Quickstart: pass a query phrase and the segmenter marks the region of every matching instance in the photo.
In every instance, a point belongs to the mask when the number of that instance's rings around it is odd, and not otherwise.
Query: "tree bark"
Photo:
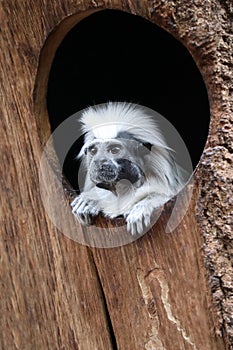
[[[2,160],[1,169],[1,223],[2,231],[0,243],[1,263],[1,349],[147,349],[196,349],[215,350],[233,348],[232,220],[230,215],[232,208],[232,82],[232,11],[230,1],[210,0],[204,1],[137,1],[105,0],[97,1],[45,0],[17,1],[2,0],[0,5],[1,23],[0,79],[1,89],[1,120],[0,137]],[[189,49],[203,76],[208,90],[211,110],[211,122],[208,140],[201,160],[194,174],[194,190],[188,210],[180,225],[171,233],[165,233],[173,205],[172,201],[166,205],[156,225],[145,235],[131,244],[109,249],[93,248],[81,245],[61,234],[51,222],[43,206],[39,185],[40,161],[45,144],[50,134],[49,120],[46,108],[46,91],[49,71],[56,49],[68,31],[80,20],[95,11],[107,8],[115,8],[143,16],[170,32]],[[78,224],[69,211],[68,202],[59,204],[63,190],[47,156],[51,193],[55,193],[57,200],[54,210],[58,212],[61,224],[85,236],[85,230]],[[103,228],[102,232],[114,234],[114,223],[99,218],[96,224]],[[89,230],[95,237],[95,226]]]

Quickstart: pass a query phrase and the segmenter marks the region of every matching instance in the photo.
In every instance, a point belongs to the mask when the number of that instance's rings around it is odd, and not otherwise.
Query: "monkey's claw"
[[[81,195],[77,197],[71,202],[72,212],[76,217],[81,224],[84,225],[90,225],[92,222],[92,218],[97,215],[98,215],[98,211],[96,207],[96,202],[92,200],[88,200]]]
[[[142,202],[137,203],[125,217],[127,224],[127,229],[132,235],[141,234],[142,234],[144,230],[150,226],[151,222],[151,216],[153,209],[153,208],[145,203],[142,203],[145,201],[140,201]]]

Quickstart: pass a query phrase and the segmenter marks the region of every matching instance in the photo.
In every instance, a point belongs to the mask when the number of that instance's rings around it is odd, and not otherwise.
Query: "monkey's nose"
[[[101,161],[101,163],[99,167],[99,177],[102,181],[106,181],[108,182],[113,181],[117,179],[118,172],[117,171],[117,167],[110,161]]]

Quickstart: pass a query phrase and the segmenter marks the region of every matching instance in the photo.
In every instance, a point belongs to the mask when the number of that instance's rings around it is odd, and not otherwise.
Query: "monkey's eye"
[[[108,152],[112,153],[113,154],[117,154],[121,151],[121,147],[118,145],[113,145],[108,148]]]
[[[92,146],[88,148],[88,152],[93,156],[97,153],[97,147],[96,146]]]

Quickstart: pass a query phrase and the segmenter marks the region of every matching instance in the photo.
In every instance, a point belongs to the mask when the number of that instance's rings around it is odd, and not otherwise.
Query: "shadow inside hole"
[[[209,106],[206,88],[200,73],[187,49],[171,35],[156,25],[138,16],[115,10],[104,10],[91,15],[80,22],[68,33],[57,50],[51,69],[49,77],[47,97],[47,104],[52,131],[65,119],[76,112],[94,104],[104,103],[108,101],[124,101],[136,103],[146,106],[156,111],[166,118],[178,131],[185,143],[193,163],[193,168],[197,165],[205,145],[208,133],[209,123]],[[78,170],[79,164],[75,157],[82,146],[83,140],[79,139],[73,145],[67,155],[63,167],[63,171],[73,187],[78,190]],[[55,148],[59,156],[60,139],[59,144],[54,140]]]

